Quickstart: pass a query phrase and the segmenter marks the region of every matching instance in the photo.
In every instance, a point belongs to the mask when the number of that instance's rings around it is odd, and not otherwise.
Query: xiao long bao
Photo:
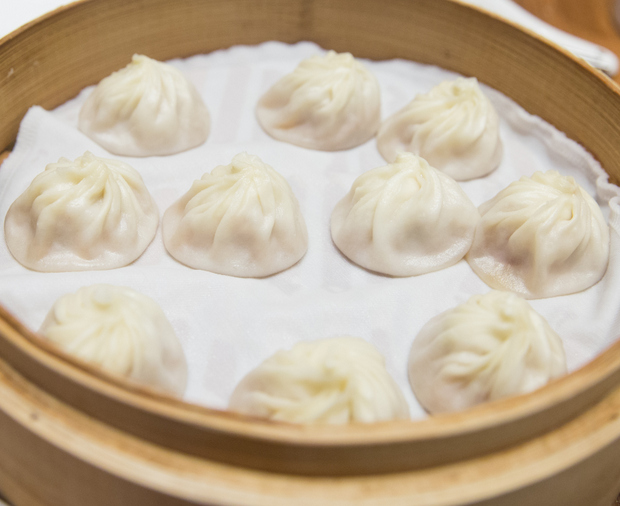
[[[531,178],[525,177],[512,183],[493,198],[480,206],[481,219],[477,228],[472,247],[466,257],[473,270],[492,288],[514,291],[527,299],[543,298],[564,295],[582,291],[598,282],[606,272],[609,258],[610,239],[609,230],[600,208],[594,199],[570,177],[562,176],[557,171],[535,172]]]
[[[380,94],[378,82],[371,72],[349,53],[339,54],[330,50],[326,55],[317,55],[302,61],[292,73],[285,76],[266,92],[259,101],[256,110],[257,119],[265,131],[275,139],[310,149],[329,151],[349,149],[364,143],[374,136],[380,124]]]
[[[47,272],[78,271],[93,269],[111,269],[127,265],[139,257],[151,242],[156,234],[159,218],[158,210],[139,173],[129,165],[119,161],[96,157],[91,152],[87,152],[73,161],[63,158],[56,163],[48,164],[45,171],[36,176],[24,193],[11,206],[5,218],[5,237],[8,248],[17,261],[31,270]]]
[[[163,218],[163,238],[166,249],[174,258],[188,266],[217,273],[241,277],[264,277],[284,270],[296,263],[304,256],[308,246],[307,229],[296,198],[286,180],[271,167],[260,160],[257,156],[242,153],[235,156],[230,164],[217,167],[194,182],[189,191],[166,211]]]
[[[484,176],[496,169],[500,163],[503,151],[501,140],[499,136],[499,116],[489,100],[482,92],[475,78],[459,78],[453,81],[446,81],[436,86],[428,93],[419,95],[401,110],[383,122],[377,135],[377,148],[386,161],[390,162],[394,161],[398,153],[404,151],[415,153],[428,161],[430,165],[459,181],[467,180]]]
[[[434,271],[450,266],[461,260],[470,248],[480,216],[476,208],[458,184],[449,176],[433,168],[423,159],[411,153],[400,153],[394,163],[368,171],[355,180],[349,193],[338,203],[333,212],[331,222],[332,239],[345,256],[366,269],[394,276],[412,276]]]
[[[171,65],[154,60],[142,55],[134,55],[130,64],[102,80],[86,100],[79,114],[79,129],[108,151],[117,155],[140,156],[169,155],[190,149],[204,143],[209,135],[210,121],[208,110],[194,86],[183,74]]]
[[[148,297],[126,287],[99,284],[81,288],[75,293],[66,295],[58,299],[48,314],[39,332],[67,353],[101,368],[107,372],[126,377],[142,384],[180,396],[184,393],[187,380],[187,365],[181,345],[171,325],[157,303]]]
[[[232,395],[229,408],[234,411],[263,418],[294,423],[343,424],[354,422],[370,423],[374,422],[409,418],[409,410],[403,394],[385,368],[385,360],[375,347],[361,339],[352,337],[340,337],[296,344],[291,350],[279,351],[248,374],[238,385]]]
[[[492,291],[484,295],[475,295],[465,303],[438,315],[425,324],[416,337],[411,348],[408,366],[410,383],[419,402],[430,414],[463,410],[481,403],[533,391],[566,373],[566,359],[561,339],[550,327],[544,318],[534,311],[527,302],[515,294],[507,292]]]

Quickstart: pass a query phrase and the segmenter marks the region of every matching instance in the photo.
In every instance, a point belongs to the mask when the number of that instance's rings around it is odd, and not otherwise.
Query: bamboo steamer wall
[[[534,393],[418,422],[395,422],[344,427],[307,427],[267,422],[192,406],[103,374],[52,349],[0,307],[0,491],[17,506],[208,505],[330,505],[365,504],[445,506],[610,506],[620,490],[620,340],[584,368]],[[601,161],[615,183],[620,182],[620,94],[613,83],[583,64],[521,30],[459,3],[443,0],[107,0],[86,0],[58,10],[0,40],[0,152],[11,147],[23,114],[33,103],[53,108],[125,64],[135,51],[161,60],[274,39],[289,42],[312,40],[325,47],[373,59],[404,58],[430,63],[476,77],[508,95],[585,146]]]

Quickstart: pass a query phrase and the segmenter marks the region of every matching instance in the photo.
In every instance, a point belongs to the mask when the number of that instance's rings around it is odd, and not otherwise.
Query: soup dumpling
[[[513,291],[529,299],[550,297],[569,294],[587,289],[601,279],[605,273],[608,265],[610,242],[609,228],[597,203],[573,178],[560,175],[557,171],[537,172],[530,177],[524,177],[512,183],[490,200],[479,207],[481,215],[472,246],[466,258],[472,268],[484,282],[493,288]]]
[[[26,267],[37,271],[52,272],[109,269],[125,266],[138,258],[152,241],[156,233],[159,220],[158,210],[139,173],[129,165],[121,161],[97,157],[89,152],[72,161],[62,157],[57,163],[48,164],[45,171],[36,176],[23,194],[11,205],[5,219],[5,236],[7,245],[14,258]]]
[[[248,374],[237,386],[231,397],[229,409],[254,416],[293,423],[342,424],[353,422],[374,422],[409,418],[409,409],[401,391],[386,369],[384,358],[374,346],[361,339],[352,337],[340,337],[296,344],[291,350],[279,351]]]
[[[480,217],[476,208],[458,184],[449,176],[433,168],[423,159],[411,153],[400,153],[394,163],[368,171],[355,180],[349,192],[336,206],[332,214],[331,225],[332,238],[337,247],[352,261],[370,270],[394,276],[410,276],[435,271],[452,265],[461,260],[470,248],[478,221]]]
[[[463,304],[442,313],[428,321],[419,332],[412,345],[408,364],[409,380],[415,395],[422,406],[431,413],[437,413],[463,410],[485,402],[530,392],[541,387],[566,373],[566,358],[562,342],[543,317],[533,310],[525,300],[510,292],[492,291],[484,295],[475,295]]]
[[[302,61],[294,71],[281,79],[260,98],[256,110],[257,119],[265,131],[275,139],[314,150],[331,151],[349,149],[364,143],[374,136],[380,124],[380,95],[378,82],[371,72],[349,53],[338,53],[330,51],[324,55],[317,55]]]
[[[206,141],[210,128],[210,118],[207,108],[195,87],[181,72],[171,65],[140,55],[134,55],[129,65],[103,79],[85,101],[80,111],[78,125],[80,130],[108,151],[116,155],[143,156],[168,155],[184,151],[202,144]]]
[[[405,151],[415,153],[428,161],[430,165],[459,181],[467,180],[484,176],[496,169],[500,163],[503,151],[499,131],[499,117],[494,107],[489,100],[482,92],[475,78],[459,78],[453,81],[446,81],[433,88],[430,92],[416,96],[409,104],[383,122],[377,135],[377,147],[382,156],[389,162],[394,161],[398,153]]]
[[[235,156],[230,164],[217,167],[194,182],[189,191],[166,211],[163,218],[163,238],[166,249],[177,260],[193,268],[240,277],[264,277],[284,270],[296,263],[304,256],[308,245],[307,229],[296,198],[286,179],[256,156],[242,153]]]
[[[185,390],[187,379],[187,365],[181,345],[171,325],[160,307],[154,300],[127,287],[99,284],[80,288],[76,293],[64,295],[57,300],[42,324],[40,334],[67,353],[101,368],[107,372],[125,377],[147,386],[181,396]]]

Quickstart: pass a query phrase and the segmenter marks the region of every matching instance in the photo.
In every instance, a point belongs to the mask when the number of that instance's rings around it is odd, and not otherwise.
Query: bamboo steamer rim
[[[584,367],[532,393],[485,404],[463,412],[440,415],[421,421],[396,421],[368,425],[354,424],[347,426],[306,426],[266,421],[185,403],[104,373],[64,354],[36,336],[0,306],[0,360],[43,390],[85,413],[102,417],[106,423],[129,432],[133,429],[124,418],[129,409],[132,416],[157,419],[153,423],[176,429],[192,428],[198,434],[221,437],[239,438],[245,444],[252,441],[260,444],[336,451],[340,448],[379,449],[408,444],[413,450],[428,442],[456,442],[457,449],[446,458],[457,460],[467,457],[457,441],[491,431],[510,431],[511,435],[497,444],[489,437],[488,446],[475,450],[488,453],[499,447],[519,443],[572,419],[620,385],[620,340]],[[434,29],[448,19],[467,18],[464,27],[473,36],[471,25],[489,29],[483,40],[503,32],[505,40],[483,55],[460,54],[463,50],[439,39],[431,56],[419,58],[464,73],[473,63],[488,73],[479,79],[513,97],[527,109],[558,125],[571,137],[588,147],[610,173],[611,181],[620,181],[620,127],[614,119],[620,116],[620,93],[614,83],[568,53],[550,45],[531,33],[477,9],[453,0],[382,1],[381,9],[412,9],[438,22]],[[50,48],[68,50],[54,33],[57,27],[64,34],[64,24],[92,16],[100,21],[134,8],[120,0],[80,0],[39,18],[0,40],[0,86],[10,86],[19,53],[37,37],[51,38]],[[366,12],[377,13],[372,1],[288,1],[291,12],[299,14],[299,25],[292,29],[267,27],[286,42],[308,39],[338,50],[351,49],[358,57],[407,56],[399,45],[389,50],[374,48],[367,41],[339,39],[324,28],[330,14],[348,12],[357,4]],[[508,63],[527,68],[527,54],[541,56],[536,69],[550,69],[543,77],[580,104],[576,90],[588,90],[585,105],[594,97],[605,99],[593,108],[600,117],[594,130],[579,128],[572,117],[554,110],[556,99],[545,102],[530,97],[531,90],[518,88],[533,77],[527,75],[521,80],[508,80],[483,62],[487,58],[500,66],[494,51],[512,58]],[[18,99],[17,87],[8,91],[15,100],[0,103],[0,150],[8,148],[15,137],[17,125],[30,103],[43,90],[22,88]],[[116,62],[125,57],[116,55],[83,75],[73,87],[53,96],[44,96],[42,102],[48,107],[59,105],[86,85],[91,84],[120,67]],[[388,472],[433,464],[433,460],[419,460],[412,455],[391,466],[382,459],[354,472]],[[151,56],[162,60],[177,55],[179,45],[183,56],[196,52],[194,45],[176,41],[173,45],[155,42]],[[290,461],[266,462],[260,459],[249,466],[303,474],[317,474],[310,468],[290,466]],[[247,456],[229,457],[201,447],[198,454],[235,464],[244,463]],[[117,407],[119,412],[103,412],[84,399],[91,394]],[[53,77],[53,70],[41,59],[34,70],[26,69],[44,81]],[[159,428],[152,427],[138,436],[165,445],[169,444]],[[223,2],[185,0],[180,8],[204,9],[216,7]],[[230,41],[224,39],[215,41],[200,41],[205,52],[224,46]],[[278,0],[260,0],[257,4],[268,11],[282,5]],[[250,5],[251,0],[234,0],[234,13],[238,14]],[[240,42],[253,43],[261,41],[265,34],[259,30]],[[153,0],[150,4],[162,9],[173,2]],[[82,59],[91,58],[94,45],[83,49]],[[303,18],[312,15],[317,19],[313,26],[305,26]],[[110,41],[112,35],[97,33],[95,38]],[[161,28],[156,24],[146,30],[156,33]],[[583,107],[578,107],[574,114],[583,116]],[[480,40],[473,40],[467,47],[481,44]],[[126,55],[136,51],[129,43]],[[138,46],[150,43],[138,38]],[[38,48],[39,53],[49,55],[44,48]],[[456,53],[465,60],[457,62]]]

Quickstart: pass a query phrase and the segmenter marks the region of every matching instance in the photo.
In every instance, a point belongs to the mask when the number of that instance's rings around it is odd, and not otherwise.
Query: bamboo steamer
[[[207,505],[306,505],[543,506],[610,506],[620,490],[620,340],[585,367],[531,394],[495,402],[461,413],[437,416],[423,421],[332,427],[297,426],[268,422],[189,405],[101,373],[54,350],[0,307],[0,491],[17,506]],[[0,152],[10,148],[24,113],[32,104],[55,107],[125,64],[133,53],[144,53],[161,60],[274,39],[289,42],[312,40],[325,47],[373,59],[405,58],[434,64],[476,77],[513,98],[530,112],[541,116],[587,148],[599,159],[617,185],[620,181],[620,90],[609,80],[564,52],[517,28],[467,6],[448,0],[143,0],[84,0],[53,12],[0,40]]]

